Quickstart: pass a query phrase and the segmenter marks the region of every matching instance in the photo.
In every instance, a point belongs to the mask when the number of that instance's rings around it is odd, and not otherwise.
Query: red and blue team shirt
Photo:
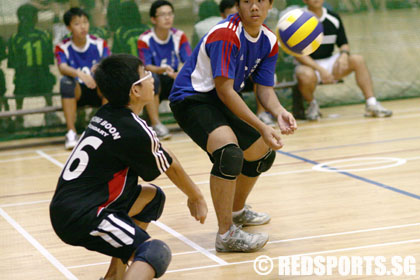
[[[55,47],[55,55],[58,65],[65,63],[72,67],[76,69],[81,70],[88,74],[92,74],[90,70],[93,65],[99,63],[101,59],[102,59],[110,55],[110,51],[106,41],[100,38],[98,38],[92,35],[87,35],[87,40],[86,45],[82,48],[77,47],[69,37],[65,39]],[[79,83],[84,83],[80,80],[79,78]]]
[[[215,93],[215,87],[214,78],[221,76],[234,80],[234,90],[240,92],[243,87],[247,78],[251,76],[254,83],[256,83],[266,86],[274,86],[275,67],[278,55],[278,47],[276,35],[264,25],[261,28],[259,34],[256,38],[251,37],[245,30],[240,19],[239,14],[233,14],[213,27],[201,40],[179,73],[169,96],[169,100],[173,102],[182,100],[188,96],[200,93]]]
[[[191,54],[191,48],[187,38],[183,31],[173,28],[170,29],[168,38],[164,41],[160,40],[157,36],[153,28],[146,31],[139,36],[138,43],[138,55],[145,65],[165,66],[167,65],[171,66],[177,72],[180,62],[184,63]]]

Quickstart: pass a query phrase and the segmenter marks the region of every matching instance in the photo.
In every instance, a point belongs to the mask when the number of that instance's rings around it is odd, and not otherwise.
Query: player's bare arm
[[[58,67],[59,70],[62,75],[69,76],[75,78],[79,78],[85,83],[87,87],[92,89],[96,88],[96,83],[91,75],[84,72],[80,70],[70,66],[66,63],[60,63]]]
[[[286,135],[293,134],[297,128],[297,124],[292,114],[287,111],[280,103],[274,91],[273,87],[257,84],[257,95],[259,100],[265,109],[269,111],[276,119],[278,122],[281,133]]]
[[[186,173],[182,166],[173,153],[169,149],[164,149],[169,153],[173,160],[171,166],[167,169],[166,174],[171,181],[183,192],[187,195],[188,199],[188,205],[191,215],[198,221],[203,224],[206,218],[208,210],[206,202],[200,190],[197,186]]]
[[[253,113],[242,99],[238,94],[233,88],[233,80],[223,77],[216,77],[214,80],[216,89],[218,96],[221,100],[234,114],[247,123],[252,126],[259,131],[267,145],[274,150],[280,149],[283,145],[281,141],[280,135],[271,127],[266,125]]]

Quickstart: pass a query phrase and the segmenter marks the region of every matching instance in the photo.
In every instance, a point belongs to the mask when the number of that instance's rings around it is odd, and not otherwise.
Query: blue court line
[[[339,173],[344,175],[364,182],[369,183],[382,188],[407,196],[420,200],[420,196],[400,189],[383,184],[363,177],[347,172],[336,169],[331,167],[325,166],[326,167],[332,170],[337,170],[337,173]],[[281,151],[277,151],[278,153],[309,163],[310,163],[314,165],[320,164],[318,162],[307,159],[293,154],[288,152]]]
[[[350,147],[367,145],[376,144],[389,143],[401,141],[407,141],[420,139],[420,137],[409,137],[407,138],[401,138],[385,140],[380,141],[368,142],[363,142],[354,144],[340,145],[323,147],[310,149],[306,149],[291,151],[291,153],[296,153],[312,151],[325,150],[339,148]]]

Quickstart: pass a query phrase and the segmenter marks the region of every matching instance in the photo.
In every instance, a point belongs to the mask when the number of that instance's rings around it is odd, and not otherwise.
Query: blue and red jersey
[[[266,86],[274,86],[275,67],[278,55],[278,47],[276,35],[264,25],[260,28],[259,35],[255,38],[249,35],[245,30],[240,19],[239,14],[233,14],[223,21],[216,25],[202,38],[190,57],[181,70],[176,79],[169,97],[170,102],[182,100],[187,96],[202,93],[206,93],[215,92],[215,87],[214,78],[221,76],[234,80],[234,90],[240,92],[245,85],[245,81],[248,77],[252,77],[253,82]]]
[[[184,32],[171,27],[168,38],[164,41],[159,39],[153,29],[148,30],[139,36],[138,43],[138,55],[145,65],[166,66],[171,66],[176,71],[178,71],[179,65],[180,62],[184,63],[191,54],[191,48],[187,38]]]

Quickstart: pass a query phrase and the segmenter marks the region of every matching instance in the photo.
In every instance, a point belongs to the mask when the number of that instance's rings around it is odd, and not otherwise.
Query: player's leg
[[[149,184],[144,184],[138,187],[141,188],[141,191],[130,208],[128,214],[131,217],[135,217],[133,220],[141,229],[146,230],[151,220],[157,220],[160,216],[163,210],[165,200],[165,196],[161,189],[156,186]],[[126,272],[127,265],[122,262],[121,259],[113,257],[107,272],[104,278],[107,280],[122,280]]]
[[[236,137],[230,127],[226,126],[221,126],[213,130],[209,135],[207,145],[207,152],[212,155],[214,161],[210,179],[210,184],[211,194],[218,222],[218,233],[223,234],[227,232],[232,225],[232,210],[236,181],[236,177],[240,174],[243,158],[242,151],[238,146]]]
[[[65,138],[65,148],[70,149],[74,148],[77,143],[77,135],[75,126],[77,110],[77,100],[80,99],[81,93],[80,85],[75,81],[75,79],[64,75],[60,81],[60,90],[62,106],[67,128],[67,132]]]
[[[303,98],[307,101],[309,105],[306,111],[305,110],[305,115],[306,119],[311,120],[315,120],[319,119],[321,115],[319,109],[319,107],[314,97],[314,93],[319,80],[317,76],[315,71],[310,67],[303,65],[298,65],[295,70],[296,75],[298,83],[298,91],[302,94]]]
[[[338,70],[335,64],[332,72],[336,79],[338,80],[348,75],[354,71],[357,84],[361,90],[364,96],[366,101],[365,116],[370,117],[388,117],[392,115],[392,111],[385,108],[377,101],[374,92],[372,79],[366,63],[362,55],[350,55],[349,60],[349,65],[347,69],[342,70],[341,74],[338,74]]]

